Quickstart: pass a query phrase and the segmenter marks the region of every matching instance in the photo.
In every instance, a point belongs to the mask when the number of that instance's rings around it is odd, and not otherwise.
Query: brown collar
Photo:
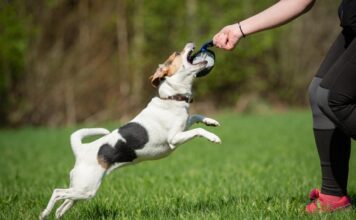
[[[193,101],[193,97],[189,95],[186,95],[179,94],[171,96],[170,96],[163,98],[159,97],[164,100],[169,100],[184,101],[188,103],[192,103]]]

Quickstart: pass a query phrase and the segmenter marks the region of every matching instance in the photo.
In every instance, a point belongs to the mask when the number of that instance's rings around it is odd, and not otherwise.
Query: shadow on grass
[[[356,193],[351,193],[350,192],[349,197],[351,200],[352,209],[356,209]]]

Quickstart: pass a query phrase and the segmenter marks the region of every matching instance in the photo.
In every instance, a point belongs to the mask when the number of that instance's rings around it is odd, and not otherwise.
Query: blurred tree
[[[2,1],[0,4],[0,124],[4,124],[9,123],[11,113],[16,107],[21,106],[21,101],[17,90],[15,89],[23,76],[25,68],[25,59],[27,48],[27,44],[30,30],[27,27],[28,23],[27,21],[28,17],[25,13],[25,8],[22,6],[20,1],[12,1],[11,5],[8,1]]]
[[[130,105],[134,107],[140,106],[142,99],[141,99],[143,91],[143,84],[142,75],[145,70],[144,68],[145,62],[144,50],[145,40],[144,14],[144,0],[134,0],[133,27],[133,31],[134,35],[132,40],[131,55],[130,59],[131,61],[132,71],[130,75],[132,76],[131,83],[132,83],[131,88],[132,92],[131,101],[133,104]]]

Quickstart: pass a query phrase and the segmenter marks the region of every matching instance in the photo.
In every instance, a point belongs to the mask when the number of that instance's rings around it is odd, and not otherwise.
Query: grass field
[[[145,162],[118,170],[106,177],[95,198],[85,202],[79,202],[65,215],[63,219],[356,219],[356,209],[338,213],[309,216],[304,213],[304,206],[308,201],[307,196],[310,189],[320,185],[320,175],[316,151],[311,130],[310,114],[305,111],[241,116],[234,114],[224,114],[216,116],[222,127],[208,129],[213,131],[221,137],[223,145],[216,145],[202,139],[196,139],[182,146],[170,156],[162,160]],[[69,144],[69,135],[75,128],[50,129],[44,128],[24,128],[15,130],[0,130],[0,219],[36,219],[41,211],[46,205],[53,189],[68,186],[68,174],[73,165],[74,160]],[[351,196],[356,199],[356,154],[351,156],[349,190]],[[116,128],[111,124],[110,129]]]

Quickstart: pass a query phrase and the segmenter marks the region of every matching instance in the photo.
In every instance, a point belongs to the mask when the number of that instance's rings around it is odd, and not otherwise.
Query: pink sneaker
[[[346,196],[334,196],[323,194],[317,189],[313,189],[310,193],[310,198],[311,202],[306,206],[306,212],[310,214],[322,212],[332,212],[346,208],[350,206],[351,206],[351,204],[350,199]]]

